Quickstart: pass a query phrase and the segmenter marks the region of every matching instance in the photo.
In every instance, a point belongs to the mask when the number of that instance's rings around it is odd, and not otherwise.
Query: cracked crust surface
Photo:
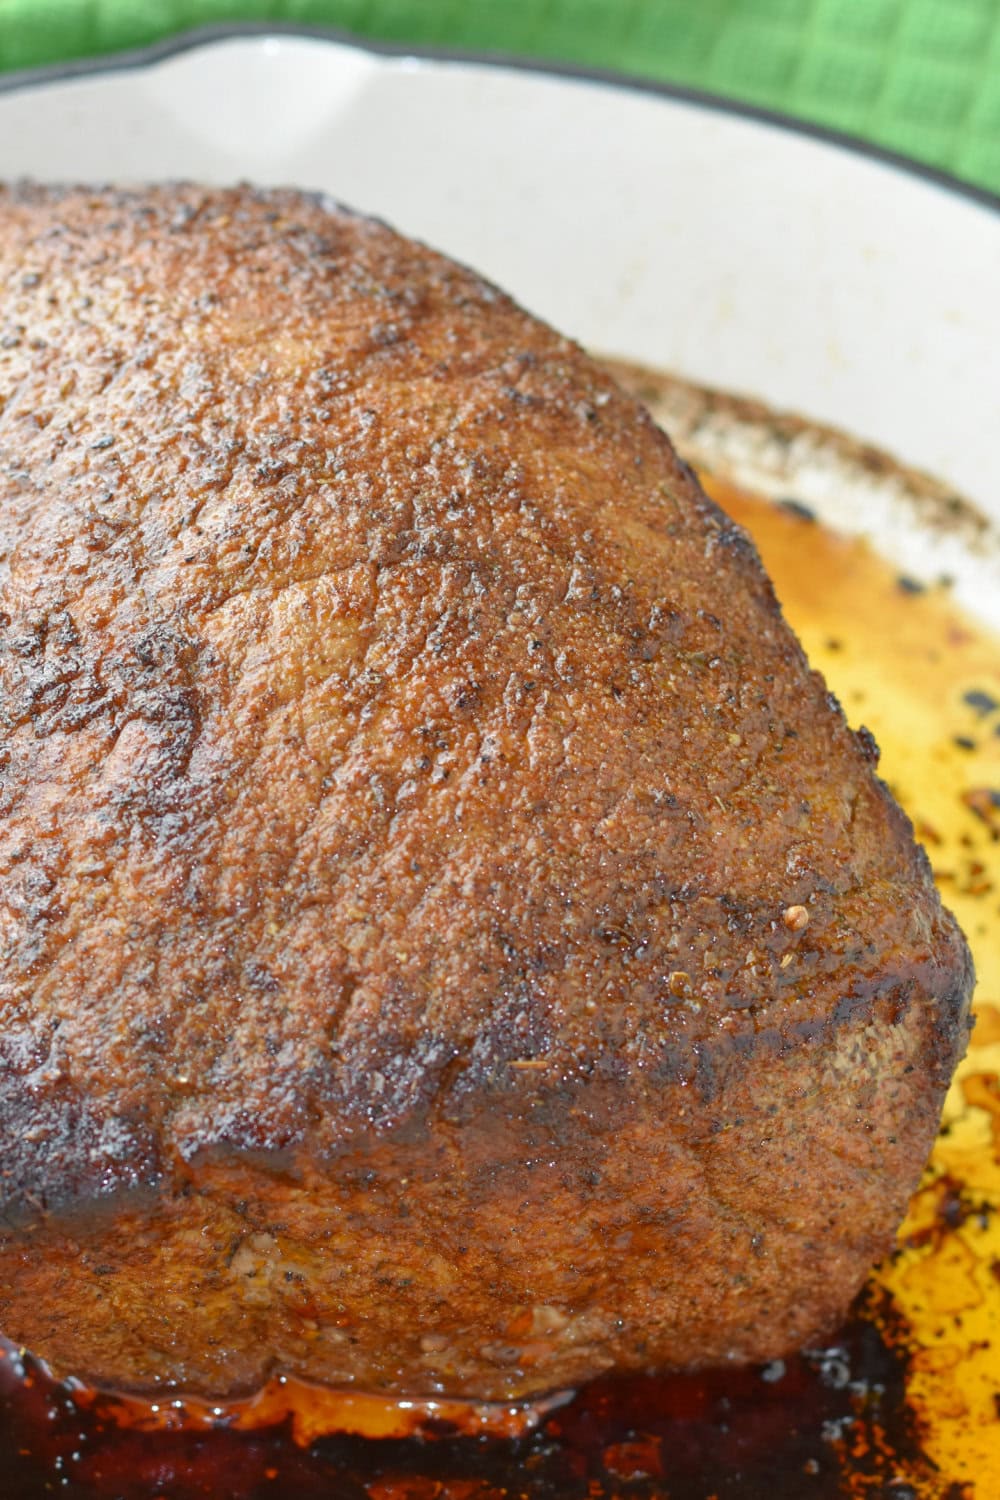
[[[11,188],[0,196],[0,1214],[0,1329],[67,1371],[135,1389],[247,1390],[270,1368],[372,1389],[504,1398],[574,1383],[601,1370],[771,1357],[831,1325],[890,1238],[928,1152],[946,1084],[966,1036],[971,963],[903,815],[874,775],[871,739],[854,735],[784,623],[751,542],[709,502],[649,417],[584,355],[467,270],[327,201],[294,193],[176,187],[129,191]]]

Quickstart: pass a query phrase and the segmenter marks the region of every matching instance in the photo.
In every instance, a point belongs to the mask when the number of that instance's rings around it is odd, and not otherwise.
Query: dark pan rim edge
[[[0,74],[0,94],[101,74],[141,69],[207,45],[248,37],[289,37],[330,42],[371,55],[486,66],[602,85],[654,96],[781,129],[877,162],[1000,214],[1000,195],[943,171],[849,133],[763,107],[694,88],[600,68],[594,68],[543,58],[528,58],[513,54],[413,45],[402,42],[362,37],[341,28],[276,20],[227,23],[194,28],[137,49]]]

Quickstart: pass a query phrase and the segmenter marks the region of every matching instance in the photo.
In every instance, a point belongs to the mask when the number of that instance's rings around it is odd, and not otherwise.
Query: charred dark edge
[[[544,58],[531,58],[509,52],[426,46],[360,36],[345,29],[275,20],[270,22],[248,21],[195,28],[141,48],[0,75],[0,94],[109,73],[145,68],[204,46],[235,39],[274,36],[330,42],[378,57],[412,57],[424,60],[497,68],[589,83],[692,105],[710,112],[726,114],[792,133],[876,162],[1000,214],[1000,195],[942,170],[835,128],[707,91],[627,73]]]
[[[974,980],[970,954],[956,927],[957,949],[948,982],[919,990],[919,1001],[911,980],[901,974],[856,985],[823,1018],[794,1022],[786,1031],[773,1024],[725,1043],[674,1046],[648,1076],[647,1086],[669,1087],[683,1081],[693,1084],[700,1102],[708,1110],[725,1091],[728,1071],[745,1069],[752,1059],[764,1064],[825,1044],[842,1035],[900,1023],[905,1016],[922,1010],[927,1039],[933,1039],[934,1055],[928,1067],[928,1088],[943,1096],[957,1064],[965,1052],[973,1024],[970,1007]],[[40,1228],[84,1229],[115,1216],[123,1204],[157,1206],[163,1193],[184,1198],[197,1190],[195,1161],[168,1164],[155,1142],[143,1142],[147,1149],[138,1170],[100,1182],[80,1172],[68,1188],[63,1177],[51,1181],[44,1172],[0,1202],[0,1240]],[[196,1155],[201,1163],[215,1158],[253,1164],[267,1176],[275,1172],[296,1176],[296,1142],[272,1147],[244,1141],[221,1140],[205,1144]],[[597,1058],[591,1072],[554,1087],[535,1125],[551,1124],[556,1136],[572,1102],[595,1080],[605,1087],[628,1089],[628,1080],[611,1059]],[[380,1132],[382,1139],[411,1143],[422,1138],[429,1119],[436,1112],[435,1076],[416,1111]],[[501,1105],[509,1093],[509,1083],[501,1074],[476,1080],[494,1105]],[[344,1142],[348,1152],[359,1143],[352,1138]]]

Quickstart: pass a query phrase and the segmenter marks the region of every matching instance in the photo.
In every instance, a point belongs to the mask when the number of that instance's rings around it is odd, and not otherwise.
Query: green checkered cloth
[[[1000,194],[1000,0],[0,0],[0,69],[13,70],[120,51],[155,42],[192,27],[251,21],[334,26],[357,36],[407,44],[519,55],[607,69],[707,90],[849,132]]]

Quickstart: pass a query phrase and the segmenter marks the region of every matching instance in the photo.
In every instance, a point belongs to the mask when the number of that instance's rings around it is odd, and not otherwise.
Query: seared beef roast
[[[0,1328],[63,1371],[119,1388],[234,1393],[275,1369],[375,1391],[508,1398],[570,1385],[603,1371],[766,1359],[829,1330],[892,1235],[929,1151],[947,1081],[966,1040],[971,961],[903,814],[874,775],[871,737],[853,732],[785,624],[750,540],[708,500],[646,413],[578,350],[467,270],[317,196],[238,189],[63,190],[18,186],[0,195],[0,798]]]

